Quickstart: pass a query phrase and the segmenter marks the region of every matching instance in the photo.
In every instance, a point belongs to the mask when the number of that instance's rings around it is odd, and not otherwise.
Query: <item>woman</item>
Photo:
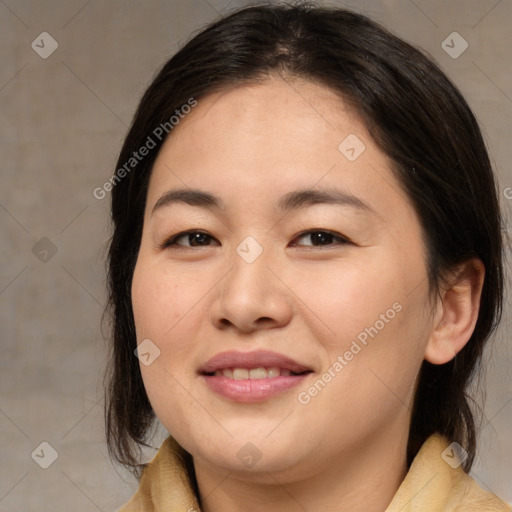
[[[348,11],[302,4],[298,6],[259,6],[242,9],[207,27],[169,60],[144,95],[122,149],[113,181],[112,208],[114,231],[109,254],[109,278],[113,323],[113,354],[107,404],[107,434],[112,456],[142,474],[139,490],[122,511],[350,510],[385,511],[511,510],[504,502],[482,489],[468,476],[475,454],[475,425],[465,392],[487,340],[500,319],[503,289],[501,220],[493,174],[477,122],[458,90],[427,57],[365,17]],[[140,448],[147,440],[156,416],[170,434],[149,466],[140,465]]]

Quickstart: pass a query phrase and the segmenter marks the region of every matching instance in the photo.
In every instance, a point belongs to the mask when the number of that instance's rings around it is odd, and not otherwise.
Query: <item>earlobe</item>
[[[474,330],[478,316],[480,301],[485,275],[485,268],[481,260],[477,258],[473,258],[457,266],[456,271],[452,273],[439,298],[438,308],[433,327],[425,352],[425,360],[433,364],[443,364],[453,359],[458,352],[464,347],[469,340]]]

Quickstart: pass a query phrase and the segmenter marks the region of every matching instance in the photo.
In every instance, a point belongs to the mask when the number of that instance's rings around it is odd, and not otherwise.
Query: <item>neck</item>
[[[307,478],[296,478],[287,471],[274,472],[262,471],[258,473],[240,474],[203,463],[194,462],[201,503],[202,512],[266,512],[270,510],[278,510],[282,512],[321,510],[325,512],[345,511],[356,512],[384,512],[407,473],[406,458],[407,436],[396,437],[391,441],[388,434],[385,438],[373,442],[366,440],[358,449],[334,459]]]

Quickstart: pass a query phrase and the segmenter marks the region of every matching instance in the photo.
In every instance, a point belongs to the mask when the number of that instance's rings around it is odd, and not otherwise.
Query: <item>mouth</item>
[[[219,369],[214,372],[204,373],[204,375],[223,377],[234,380],[254,380],[274,378],[282,376],[288,377],[289,376],[294,376],[301,375],[305,373],[309,373],[309,371],[299,372],[292,372],[289,368],[269,367],[258,367],[254,368],[227,368]]]
[[[268,351],[257,351],[253,352],[226,352],[218,354],[209,360],[197,371],[212,391],[232,401],[249,403],[267,400],[276,395],[297,386],[304,378],[313,373],[312,369],[286,356]]]
[[[246,352],[231,351],[220,353],[209,359],[199,370],[202,375],[209,375],[224,376],[235,380],[272,378],[283,376],[297,375],[313,371],[310,367],[300,363],[289,357],[284,355],[269,351],[258,351]]]

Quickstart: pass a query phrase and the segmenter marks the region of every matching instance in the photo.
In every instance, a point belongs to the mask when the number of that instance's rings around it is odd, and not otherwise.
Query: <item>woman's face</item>
[[[286,479],[300,478],[341,463],[376,456],[406,442],[415,383],[431,331],[424,247],[418,218],[390,169],[390,163],[374,143],[359,118],[330,90],[312,83],[273,78],[259,84],[241,87],[206,97],[175,127],[158,155],[150,181],[140,250],[133,278],[132,297],[142,375],[149,398],[160,421],[199,464],[221,467],[243,474],[273,471]]]

